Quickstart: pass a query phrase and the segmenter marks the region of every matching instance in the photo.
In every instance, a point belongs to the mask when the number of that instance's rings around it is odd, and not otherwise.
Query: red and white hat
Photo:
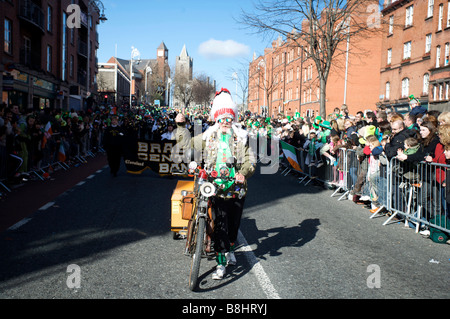
[[[232,98],[231,93],[226,89],[222,88],[221,91],[217,92],[212,104],[211,112],[210,116],[212,120],[216,122],[220,119],[227,117],[232,117],[237,123],[238,119],[238,109]]]

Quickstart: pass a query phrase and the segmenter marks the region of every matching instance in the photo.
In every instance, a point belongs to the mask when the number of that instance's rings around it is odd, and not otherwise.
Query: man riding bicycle
[[[216,270],[213,274],[213,279],[219,280],[224,277],[227,265],[236,265],[234,250],[244,206],[247,187],[247,179],[253,175],[256,163],[255,158],[249,146],[247,132],[238,126],[238,109],[232,99],[230,92],[223,88],[214,98],[210,116],[215,123],[202,134],[195,137],[191,140],[191,147],[197,151],[201,151],[204,157],[204,167],[207,171],[214,170],[219,174],[216,182],[219,186],[216,196],[212,197],[212,207],[214,219],[214,229],[213,238],[217,264]],[[231,186],[235,184],[239,185],[240,192],[236,194],[236,188]],[[227,177],[223,181],[220,177]]]

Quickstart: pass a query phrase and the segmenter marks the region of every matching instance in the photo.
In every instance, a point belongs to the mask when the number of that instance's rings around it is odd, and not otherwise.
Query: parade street
[[[338,201],[338,197],[331,197],[332,191],[313,185],[300,185],[295,175],[284,176],[279,173],[262,176],[259,166],[256,173],[249,181],[249,189],[237,245],[237,266],[227,268],[226,277],[220,281],[211,280],[211,274],[216,265],[214,260],[203,260],[201,264],[199,289],[196,293],[188,290],[188,279],[190,258],[184,255],[184,239],[175,240],[170,230],[170,199],[177,180],[173,178],[162,178],[148,171],[140,175],[127,174],[123,163],[117,177],[111,177],[102,154],[84,166],[92,170],[91,175],[76,174],[70,177],[74,184],[34,211],[0,233],[0,299],[40,298],[47,299],[184,299],[188,307],[190,299],[361,299],[410,298],[437,299],[450,297],[450,257],[447,245],[440,245],[422,237],[400,223],[382,226],[386,217],[371,219],[369,210],[345,200]],[[1,208],[0,213],[2,219],[20,212]],[[48,185],[48,181],[34,183],[37,193]],[[27,203],[39,202],[36,197],[23,198]],[[68,176],[74,171],[59,172]],[[26,191],[19,188],[15,192]]]

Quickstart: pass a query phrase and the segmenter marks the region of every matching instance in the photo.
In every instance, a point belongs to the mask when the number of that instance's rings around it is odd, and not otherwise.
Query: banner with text
[[[130,140],[125,143],[124,154],[124,159],[128,174],[140,174],[148,169],[160,175],[171,175],[172,169],[184,171],[187,170],[187,165],[183,160],[183,152],[175,149],[176,141],[162,141],[158,142],[142,140],[132,141]]]

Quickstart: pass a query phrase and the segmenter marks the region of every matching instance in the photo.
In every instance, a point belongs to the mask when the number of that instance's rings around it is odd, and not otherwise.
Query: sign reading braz
[[[173,150],[176,143],[175,141],[170,141],[154,142],[138,140],[136,149],[125,152],[125,162],[128,172],[134,174],[141,174],[144,170],[149,169],[161,175],[171,174],[172,169],[179,170],[187,170],[187,165],[183,162],[174,160]],[[179,156],[183,154],[175,154]]]

